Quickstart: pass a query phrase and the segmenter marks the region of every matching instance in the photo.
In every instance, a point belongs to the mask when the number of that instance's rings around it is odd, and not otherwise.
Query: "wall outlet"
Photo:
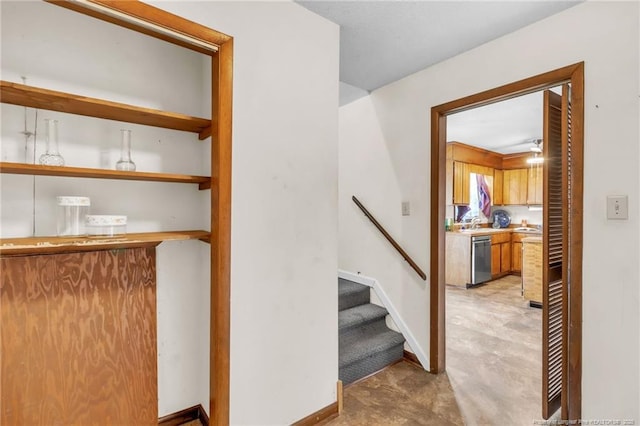
[[[628,196],[624,195],[617,196],[607,196],[607,219],[612,220],[624,220],[628,219]]]
[[[410,214],[410,202],[406,201],[407,202],[402,202],[402,215],[405,216],[409,216]]]

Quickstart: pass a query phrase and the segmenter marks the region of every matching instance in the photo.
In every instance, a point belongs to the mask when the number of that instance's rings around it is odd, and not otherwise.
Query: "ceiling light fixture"
[[[530,151],[533,152],[533,156],[528,158],[526,161],[527,164],[534,165],[541,164],[544,162],[544,158],[542,155],[542,149],[540,146],[542,142],[542,139],[535,139],[531,141],[535,146],[530,148]]]

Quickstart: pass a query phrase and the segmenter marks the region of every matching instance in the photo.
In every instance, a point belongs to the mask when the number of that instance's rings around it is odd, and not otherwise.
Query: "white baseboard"
[[[419,345],[417,341],[395,307],[379,282],[374,278],[368,277],[360,274],[342,270],[338,270],[338,277],[344,279],[352,281],[372,288],[389,313],[392,319],[404,337],[409,347],[419,360],[425,370],[429,371],[429,359]]]

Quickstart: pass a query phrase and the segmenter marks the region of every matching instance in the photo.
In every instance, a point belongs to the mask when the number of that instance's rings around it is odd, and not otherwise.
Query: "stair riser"
[[[400,344],[384,351],[379,352],[361,360],[359,360],[347,366],[339,369],[339,377],[344,384],[348,384],[378,371],[390,364],[402,359],[403,355],[403,344]]]
[[[369,303],[370,299],[370,291],[368,287],[360,291],[349,294],[339,296],[339,311],[351,308],[357,306]]]

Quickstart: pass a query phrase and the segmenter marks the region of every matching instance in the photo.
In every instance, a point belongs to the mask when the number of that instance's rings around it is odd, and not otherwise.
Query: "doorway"
[[[556,399],[561,409],[562,419],[576,420],[581,418],[581,381],[582,265],[583,154],[584,90],[584,63],[578,63],[437,106],[431,109],[431,205],[438,207],[432,210],[431,220],[430,267],[432,283],[430,290],[430,371],[434,373],[443,372],[446,366],[445,353],[445,230],[443,225],[445,221],[446,143],[446,119],[447,115],[551,87],[569,83],[572,90],[566,93],[565,99],[570,107],[571,113],[569,121],[571,130],[563,132],[560,175],[562,179],[561,197],[562,225],[561,245],[562,279],[562,321],[561,391]],[[567,125],[567,119],[563,118],[563,125]]]

